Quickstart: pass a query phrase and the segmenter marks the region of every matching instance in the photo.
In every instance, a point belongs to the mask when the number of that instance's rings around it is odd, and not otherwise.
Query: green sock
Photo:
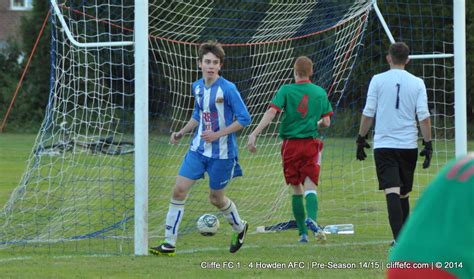
[[[305,223],[305,213],[303,201],[303,195],[293,195],[292,198],[292,208],[293,212],[297,225],[299,233],[299,235],[303,234],[307,234],[307,229]]]
[[[306,210],[308,217],[315,221],[317,221],[318,203],[317,197],[316,194],[311,192],[312,193],[308,193],[305,197],[306,203]]]

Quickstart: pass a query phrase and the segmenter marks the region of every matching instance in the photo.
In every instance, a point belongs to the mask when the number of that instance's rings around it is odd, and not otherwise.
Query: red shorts
[[[281,149],[281,153],[283,161],[284,176],[287,184],[296,185],[302,184],[307,176],[317,185],[319,180],[321,157],[323,146],[323,142],[318,139],[284,139]]]

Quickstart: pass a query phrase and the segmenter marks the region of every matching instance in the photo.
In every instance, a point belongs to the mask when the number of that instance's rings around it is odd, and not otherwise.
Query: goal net
[[[238,206],[240,215],[253,227],[271,225],[292,219],[290,189],[285,185],[281,165],[278,120],[268,127],[258,140],[258,154],[250,154],[245,148],[248,134],[255,128],[279,86],[293,82],[293,60],[300,55],[309,56],[315,63],[312,81],[326,89],[334,111],[331,127],[323,133],[324,147],[319,188],[319,224],[353,223],[357,241],[390,240],[384,197],[378,191],[372,154],[363,162],[355,161],[355,141],[369,81],[372,75],[388,69],[384,58],[390,42],[370,1],[149,1],[149,208],[148,217],[150,242],[163,236],[165,219],[171,192],[181,162],[189,146],[191,135],[186,135],[178,146],[168,144],[170,133],[183,127],[191,117],[194,101],[190,84],[202,76],[196,62],[199,43],[209,40],[219,40],[227,53],[221,75],[236,84],[253,118],[252,124],[239,133],[239,160],[245,176],[232,180],[225,192]],[[67,36],[56,14],[52,21],[51,67],[50,96],[46,114],[22,179],[0,214],[0,247],[24,248],[33,247],[47,250],[132,253],[133,249],[134,183],[133,131],[134,115],[134,46],[76,47]],[[379,1],[379,6],[390,30],[397,41],[405,41],[415,54],[452,53],[452,6],[426,0],[412,4],[406,1]],[[416,200],[425,185],[441,166],[454,156],[453,60],[434,59],[412,60],[407,70],[424,79],[428,90],[429,107],[432,113],[435,153],[430,170],[417,169],[412,201]],[[133,1],[83,1],[65,0],[58,3],[61,13],[75,40],[81,43],[133,41],[134,10]],[[185,215],[180,228],[182,234],[195,232],[195,222],[204,213],[220,214],[208,201],[208,178],[196,182],[187,200]],[[222,227],[222,233],[230,232],[230,228]]]

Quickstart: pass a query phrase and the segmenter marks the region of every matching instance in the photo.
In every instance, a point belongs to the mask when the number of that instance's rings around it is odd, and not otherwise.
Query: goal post
[[[460,157],[467,154],[467,115],[466,106],[467,102],[466,91],[466,43],[465,8],[465,0],[453,0],[453,34],[454,54],[445,53],[421,54],[408,56],[411,59],[437,59],[454,58],[454,65],[455,71],[454,75],[455,85],[454,89],[455,95],[455,147],[456,157]],[[377,4],[377,0],[373,0],[373,7],[388,38],[391,43],[396,42]]]
[[[134,171],[135,175],[134,224],[135,231],[134,238],[134,251],[135,255],[148,255],[148,169],[149,163],[148,156],[149,150],[148,145],[149,105],[148,98],[149,94],[148,89],[149,81],[148,30],[148,0],[135,0],[135,31],[134,35],[135,41],[135,109],[134,107],[135,117],[134,141],[135,143],[135,158]]]
[[[134,41],[116,42],[91,42],[81,43],[76,40],[72,34],[57,4],[56,0],[50,0],[51,5],[63,28],[68,38],[74,46],[83,48],[106,47],[116,47],[134,45],[135,71],[135,101],[134,150],[135,154],[134,175],[135,179],[134,225],[134,251],[135,255],[147,255],[148,239],[148,145],[148,66],[149,62],[148,55],[148,0],[134,0],[135,4],[134,13]]]
[[[453,38],[454,48],[454,63],[455,67],[454,72],[455,86],[454,84],[455,98],[455,147],[456,155],[458,158],[467,154],[467,114],[466,67],[466,13],[465,0],[453,0],[453,24],[454,34]]]

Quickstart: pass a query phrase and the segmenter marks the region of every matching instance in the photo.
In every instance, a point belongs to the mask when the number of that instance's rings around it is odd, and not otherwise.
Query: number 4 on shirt
[[[302,118],[306,118],[305,117],[308,111],[308,96],[306,95],[304,95],[302,99],[300,101],[298,105],[297,110],[301,115]]]

